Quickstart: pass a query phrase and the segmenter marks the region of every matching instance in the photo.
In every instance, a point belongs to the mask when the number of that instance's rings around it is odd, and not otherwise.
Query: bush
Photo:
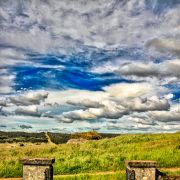
[[[102,139],[102,136],[98,133],[95,131],[90,131],[90,132],[76,133],[71,135],[71,139],[80,139],[80,138],[88,140],[97,140]]]

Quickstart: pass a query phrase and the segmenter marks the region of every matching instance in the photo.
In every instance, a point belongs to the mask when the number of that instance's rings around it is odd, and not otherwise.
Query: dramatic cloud
[[[0,99],[0,106],[3,106],[1,107],[5,106],[4,107],[8,105],[7,104],[6,99]]]
[[[10,75],[7,69],[0,68],[0,94],[7,94],[13,92],[12,83],[15,77],[15,75],[11,74]]]
[[[159,71],[158,67],[156,67],[156,65],[152,63],[147,64],[143,63],[139,63],[137,62],[135,63],[128,63],[122,64],[122,66],[116,71],[118,72],[122,75],[129,76],[133,75],[142,77],[149,76],[158,76],[160,72]]]
[[[74,111],[73,111],[65,113],[62,114],[62,117],[60,117],[60,121],[61,120],[64,122],[73,122],[73,120],[83,120],[94,119],[97,117],[91,113],[87,111],[80,110],[76,110]]]
[[[30,105],[32,106],[24,107],[20,107],[15,110],[15,114],[20,115],[31,116],[35,116],[39,117],[42,115],[38,112],[38,108],[34,105]]]
[[[23,54],[25,53],[17,49],[9,48],[0,47],[0,56],[1,60],[0,58],[1,62],[0,67],[3,68],[3,67],[5,68],[9,66],[20,65],[23,63],[27,63],[25,54]]]
[[[158,87],[151,85],[147,83],[122,83],[120,84],[115,84],[105,87],[104,88],[105,91],[112,97],[116,99],[132,98],[142,96],[148,97],[152,96],[156,94],[162,94],[166,92],[166,89],[162,87]]]
[[[179,90],[180,84],[180,26],[179,22],[180,12],[180,2],[176,0],[167,1],[157,0],[120,0],[98,0],[94,1],[70,0],[30,0],[26,1],[14,0],[0,1],[0,116],[1,122],[6,130],[46,131],[50,130],[55,131],[61,130],[66,132],[90,130],[94,128],[101,132],[172,132],[179,129],[179,102],[180,94]]]
[[[48,93],[46,92],[41,91],[39,92],[29,92],[22,95],[20,95],[16,97],[11,97],[9,98],[11,103],[16,105],[18,106],[22,105],[26,106],[36,104],[41,104],[39,103],[48,97]]]
[[[165,68],[166,66],[166,71],[170,73],[170,75],[177,76],[175,77],[180,78],[180,70],[179,72],[180,68],[180,59],[175,59],[177,60],[166,61],[164,64]]]
[[[91,120],[101,118],[114,119],[118,119],[124,116],[125,115],[129,114],[134,111],[137,112],[155,111],[160,110],[158,111],[164,110],[168,110],[170,106],[170,105],[166,99],[161,99],[163,100],[157,99],[146,99],[136,98],[134,99],[126,99],[123,101],[116,101],[110,100],[102,101],[102,103],[104,107],[94,108],[88,108],[85,110],[77,110],[64,113],[62,115],[60,119],[65,122],[72,122],[75,120]]]
[[[154,77],[161,78],[167,76],[169,77],[170,76],[179,78],[180,76],[180,60],[178,59],[174,59],[176,60],[168,60],[160,63],[156,63],[150,62],[151,63],[139,62],[131,62],[123,64],[120,67],[116,72],[119,73],[124,76],[132,76],[145,77],[149,77],[153,76]]]
[[[98,0],[93,2],[82,3],[81,1],[60,1],[55,0],[47,1],[37,1],[33,0],[26,2],[14,1],[9,0],[5,2],[1,2],[1,7],[0,11],[2,19],[1,24],[0,41],[7,46],[16,47],[33,51],[46,52],[50,50],[53,51],[63,47],[71,47],[69,40],[80,43],[84,45],[94,46],[100,48],[110,48],[119,47],[119,44],[127,45],[134,44],[136,42],[143,43],[144,40],[149,39],[149,34],[151,34],[151,39],[164,34],[168,35],[173,32],[174,35],[178,34],[179,26],[178,27],[179,4],[174,2],[174,8],[166,9],[166,13],[163,17],[165,19],[157,18],[156,14],[156,10],[159,9],[159,14],[163,13],[164,6],[170,6],[168,2],[162,3],[154,0],[153,7],[150,8],[151,5],[143,0],[119,1]],[[172,49],[170,44],[170,48],[167,49]]]
[[[171,52],[177,54],[179,57],[180,55],[180,42],[176,40],[170,39],[155,39],[148,41],[146,44],[147,47],[152,47],[163,53]]]
[[[148,114],[150,117],[151,118],[157,121],[168,122],[178,121],[179,123],[180,119],[180,111],[152,111],[154,112],[149,112]]]
[[[31,129],[33,127],[29,125],[23,125],[25,124],[18,126],[22,129]]]
[[[71,105],[82,106],[89,108],[94,108],[103,107],[104,105],[98,102],[89,100],[90,99],[85,99],[79,102],[77,100],[77,102],[70,100],[66,102]]]
[[[105,89],[106,97],[100,101],[102,102],[100,103],[97,101],[92,101],[85,99],[80,101],[76,100],[75,101],[71,101],[70,104],[75,106],[85,107],[85,109],[75,110],[63,113],[61,113],[63,114],[57,118],[60,120],[66,122],[72,122],[76,120],[96,120],[100,118],[114,119],[118,119],[134,111],[141,112],[151,111],[158,110],[167,110],[171,107],[167,99],[159,99],[158,97],[154,96],[153,97],[153,93],[157,93],[153,87],[149,85],[142,83],[139,83],[135,84],[118,84],[103,88]],[[164,90],[161,92],[164,93]],[[69,101],[66,102],[69,104]],[[148,96],[152,96],[151,98]],[[136,97],[139,96],[139,98]],[[149,97],[148,99],[146,98]]]
[[[1,30],[0,35],[0,40],[3,44],[8,46],[10,43],[11,47],[21,48],[19,49],[25,50],[27,49],[34,52],[43,52],[47,51],[50,45],[50,41],[51,41],[49,36],[48,33],[41,31],[36,33],[34,32],[24,33],[26,32],[19,32],[17,31],[14,35],[14,32],[2,32]]]
[[[116,106],[115,102],[111,102],[103,108],[91,108],[84,110],[77,110],[64,113],[62,115],[59,119],[66,122],[73,122],[73,120],[95,120],[99,118],[117,119],[128,113],[128,109],[127,111],[123,106],[117,105]],[[111,105],[114,104],[114,106]]]
[[[170,107],[170,105],[167,99],[158,99],[157,97],[155,98],[150,99],[144,98],[136,98],[132,100],[123,102],[123,105],[130,110],[135,111],[139,111],[141,112],[146,111],[161,110],[159,111],[164,110],[168,110]]]

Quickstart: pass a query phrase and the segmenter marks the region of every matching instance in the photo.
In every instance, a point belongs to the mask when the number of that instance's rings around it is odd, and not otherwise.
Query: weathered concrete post
[[[24,159],[22,160],[23,166],[23,180],[53,180],[53,165],[52,165],[55,161],[55,159],[41,158],[34,158],[32,159]]]
[[[156,169],[158,166],[157,162],[155,161],[147,161],[137,160],[139,161],[134,160],[132,161],[127,161],[125,162],[126,166],[126,180],[156,180]]]

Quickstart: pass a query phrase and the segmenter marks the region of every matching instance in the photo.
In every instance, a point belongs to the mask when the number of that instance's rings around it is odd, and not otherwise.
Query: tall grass
[[[22,165],[20,160],[26,157],[55,157],[54,174],[70,174],[90,172],[107,171],[116,171],[125,169],[124,160],[153,160],[158,161],[161,167],[180,167],[180,133],[175,133],[173,134],[147,134],[127,135],[123,135],[110,139],[106,139],[95,141],[90,141],[80,144],[64,144],[60,145],[46,144],[37,145],[27,144],[22,147],[18,146],[12,147],[8,144],[0,144],[0,177],[17,177],[22,176]]]

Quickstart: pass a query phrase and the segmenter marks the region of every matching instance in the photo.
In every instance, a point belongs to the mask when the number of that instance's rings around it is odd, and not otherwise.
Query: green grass
[[[180,171],[176,170],[178,171],[172,171],[174,172],[169,171],[165,170],[167,171],[162,170],[161,172],[162,172],[170,176],[180,176]]]
[[[147,134],[127,135],[123,135],[110,139],[106,139],[95,141],[89,141],[85,143],[79,144],[64,144],[60,145],[46,144],[37,145],[31,144],[26,144],[22,147],[18,146],[10,147],[13,145],[7,144],[0,144],[0,177],[22,177],[22,165],[20,159],[27,157],[55,157],[54,172],[55,175],[64,174],[70,174],[92,172],[92,173],[100,171],[112,171],[125,170],[124,160],[153,160],[157,161],[160,165],[160,167],[180,167],[180,133],[175,133],[173,134]]]
[[[54,180],[124,180],[126,177],[125,172],[124,174],[118,173],[114,174],[112,174],[98,175],[100,174],[96,175],[78,175],[63,177],[54,177]]]

